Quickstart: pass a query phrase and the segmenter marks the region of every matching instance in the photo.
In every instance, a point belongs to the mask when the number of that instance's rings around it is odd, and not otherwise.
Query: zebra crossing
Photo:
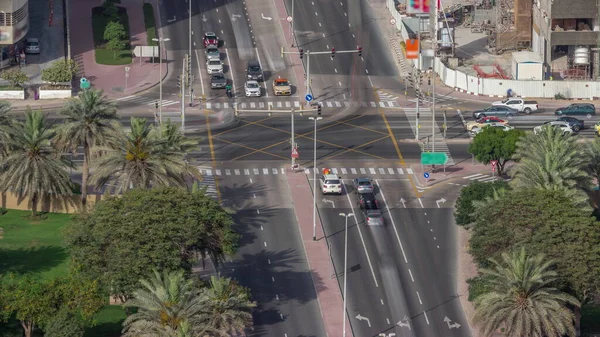
[[[398,96],[392,94],[380,89],[378,89],[377,92],[378,100],[379,98],[380,102],[395,102],[398,98]]]
[[[405,108],[404,111],[413,132],[417,136],[417,128],[419,133],[419,140],[423,139],[427,139],[427,141],[423,143],[422,148],[423,152],[431,151],[433,148],[433,144],[429,138],[431,136],[432,124],[432,114],[431,109],[419,109],[419,125],[417,125],[416,115],[417,113],[415,108]],[[455,165],[448,147],[436,122],[434,131],[435,133],[435,152],[445,152],[448,157],[448,161],[447,165]]]
[[[453,97],[446,97],[436,96],[436,104],[439,104],[455,100],[455,98]],[[431,96],[426,96],[421,99],[421,103],[424,104],[433,104],[433,100]],[[415,98],[407,100],[410,102],[416,103],[419,100]]]
[[[277,168],[234,168],[230,169],[224,168],[219,168],[215,169],[208,167],[198,167],[201,173],[205,177],[212,177],[214,181],[214,176],[247,176],[270,175],[286,175],[286,168],[281,167]],[[333,168],[327,167],[331,170],[332,174],[353,175],[361,175],[378,176],[385,175],[389,176],[408,175],[415,174],[411,168],[389,167],[378,167],[356,168]],[[320,168],[304,168],[304,174],[311,175],[315,173],[320,174],[322,172]]]
[[[491,176],[486,174],[482,174],[478,173],[480,174],[475,174],[468,176],[463,177],[463,179],[467,179],[471,181],[488,182],[492,182],[497,180],[500,178],[497,176]]]
[[[209,175],[203,174],[203,180],[199,182],[198,183],[199,187],[202,188],[206,188],[206,194],[216,200],[218,200],[218,195],[216,183],[215,178],[213,175]],[[202,167],[198,167],[198,168],[201,172],[207,169],[210,170],[210,168]]]
[[[218,110],[221,109],[228,109],[236,107],[241,110],[248,109],[254,109],[269,110],[269,108],[273,109],[296,108],[298,109],[305,105],[305,101],[259,101],[255,102],[206,102],[205,105],[206,109]],[[395,99],[393,100],[380,100],[379,102],[371,101],[364,101],[360,102],[352,101],[323,101],[319,102],[323,108],[347,108],[351,107],[376,108],[378,107],[383,108],[399,108],[400,106]]]
[[[156,103],[160,103],[158,105],[163,107],[177,104],[181,104],[181,101],[165,100],[164,98],[161,102],[159,99],[151,97],[131,95],[132,96],[121,97],[114,100],[120,102],[124,102],[136,104],[142,104],[155,106]]]

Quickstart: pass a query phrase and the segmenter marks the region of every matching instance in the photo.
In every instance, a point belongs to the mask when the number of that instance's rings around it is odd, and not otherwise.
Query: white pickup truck
[[[506,99],[502,101],[497,101],[492,103],[493,106],[506,106],[529,115],[530,113],[538,110],[538,105],[537,101],[526,101],[522,99],[518,98],[509,98],[511,99]]]

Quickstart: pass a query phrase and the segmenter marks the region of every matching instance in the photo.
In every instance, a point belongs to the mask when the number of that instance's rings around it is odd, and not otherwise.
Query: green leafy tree
[[[121,40],[109,40],[106,44],[106,48],[109,50],[113,51],[113,58],[117,59],[117,52],[125,50],[126,46],[127,45],[125,41]]]
[[[497,167],[499,176],[503,174],[505,166],[508,161],[512,160],[515,153],[517,141],[526,134],[521,130],[514,129],[507,131],[492,127],[485,127],[480,133],[476,135],[469,147],[469,153],[473,154],[476,159],[487,166],[493,160],[497,160]]]
[[[41,75],[42,81],[51,83],[51,84],[55,85],[59,83],[71,82],[76,73],[77,73],[78,67],[77,63],[71,59],[67,59],[65,60],[58,60],[53,63],[50,67],[42,70]]]
[[[28,75],[19,68],[11,68],[0,73],[0,78],[9,82],[12,86],[16,86],[23,87],[23,84],[29,80]]]
[[[83,147],[82,183],[81,196],[82,205],[85,209],[87,198],[87,191],[90,169],[90,162],[92,154],[92,148],[96,146],[108,146],[120,133],[119,119],[116,113],[116,107],[113,103],[108,101],[107,98],[102,91],[92,90],[87,90],[80,93],[78,97],[69,100],[61,112],[62,115],[66,117],[63,123],[57,127],[57,135],[55,140],[59,147],[63,149],[67,149],[75,152],[79,146]]]
[[[600,226],[594,217],[574,205],[572,200],[562,191],[549,191],[533,189],[509,191],[491,207],[480,208],[476,210],[476,220],[473,226],[470,242],[470,252],[479,264],[485,266],[490,257],[497,259],[502,253],[517,247],[524,247],[529,251],[543,253],[555,261],[561,289],[567,289],[584,302],[598,295],[600,288],[600,255]]]
[[[492,197],[495,191],[508,188],[508,184],[504,181],[495,181],[490,183],[484,182],[474,182],[461,189],[460,194],[456,202],[454,215],[455,217],[456,224],[462,226],[467,226],[475,221],[474,214],[475,211],[474,202],[484,200],[489,197]]]
[[[42,196],[52,195],[56,202],[63,197],[72,195],[72,185],[67,169],[74,166],[53,145],[51,141],[54,133],[46,122],[45,116],[39,111],[26,111],[25,116],[25,122],[14,123],[10,130],[8,141],[9,155],[3,160],[0,175],[0,190],[4,193],[10,190],[14,192],[18,197],[29,198],[32,206],[32,215],[36,215],[38,202]]]
[[[174,136],[166,138],[159,128],[154,128],[144,119],[132,117],[131,122],[131,131],[127,134],[120,137],[114,146],[110,148],[101,148],[97,149],[105,154],[95,162],[94,182],[97,188],[100,188],[112,179],[121,190],[126,190],[132,188],[148,188],[152,186],[186,186],[188,179],[200,179],[201,175],[196,168],[187,163],[184,151],[188,151],[198,145],[197,140],[190,139],[186,140],[181,134],[173,144]]]
[[[556,190],[563,191],[578,205],[589,206],[588,195],[584,192],[592,186],[589,175],[586,171],[588,164],[583,147],[578,144],[576,136],[565,135],[560,129],[547,127],[537,134],[529,133],[517,144],[517,150],[515,156],[519,161],[514,170],[512,184],[514,188],[531,189]]]
[[[103,11],[102,10],[103,15],[110,19],[109,20],[113,21],[117,21],[119,18],[118,12],[119,10],[117,6],[115,5],[115,1],[113,0],[105,0],[102,5]]]
[[[230,278],[211,276],[210,282],[210,286],[207,290],[209,312],[211,313],[208,324],[210,328],[208,332],[212,335],[227,336],[238,334],[243,334],[244,329],[251,327],[253,323],[252,314],[252,309],[256,307],[256,303],[250,300],[250,294],[247,288],[241,286],[236,282]]]
[[[85,330],[83,320],[71,311],[66,309],[60,309],[54,316],[50,318],[48,322],[44,327],[44,337],[83,337]]]
[[[82,271],[91,278],[100,279],[105,288],[123,300],[127,300],[137,288],[139,280],[148,277],[154,268],[161,270],[191,270],[191,265],[198,262],[198,255],[210,255],[217,265],[227,256],[233,255],[237,248],[238,235],[233,232],[231,216],[214,200],[202,193],[193,193],[181,188],[168,187],[169,188],[138,189],[126,192],[122,197],[109,198],[98,203],[89,214],[81,215],[68,225],[65,233],[67,246],[76,265],[86,266]]]
[[[545,261],[545,255],[527,256],[524,248],[511,254],[502,253],[502,262],[491,259],[493,268],[481,270],[482,274],[487,277],[493,290],[476,298],[476,313],[474,317],[474,322],[481,325],[483,336],[491,336],[502,328],[505,336],[552,337],[575,336],[574,315],[569,307],[580,307],[579,301],[572,296],[559,291],[551,286],[552,282],[556,279],[556,272],[551,270],[553,261]]]

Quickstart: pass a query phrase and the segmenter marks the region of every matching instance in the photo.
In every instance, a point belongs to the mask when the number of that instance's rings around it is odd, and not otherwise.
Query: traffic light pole
[[[432,71],[432,76],[434,77],[432,83],[432,144],[432,151],[430,152],[435,152],[435,131],[436,127],[435,110],[435,64],[438,45],[438,39],[437,35],[438,27],[438,1],[433,1],[431,9],[434,13],[433,28],[432,34],[434,43],[433,48]]]
[[[184,62],[184,66],[182,70],[182,75],[181,96],[181,129],[182,133],[185,132],[185,82],[186,68],[186,64],[187,58]]]

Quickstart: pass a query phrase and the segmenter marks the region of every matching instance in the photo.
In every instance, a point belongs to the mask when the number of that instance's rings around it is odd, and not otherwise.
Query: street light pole
[[[159,124],[162,125],[162,83],[163,79],[162,72],[162,50],[163,42],[167,42],[170,41],[170,38],[164,38],[160,37],[162,38],[153,38],[152,40],[159,43],[159,97]]]
[[[316,198],[317,190],[316,192],[317,158],[317,153],[316,148],[317,142],[317,121],[322,119],[322,117],[309,117],[309,120],[314,120],[314,149],[313,172],[313,241],[316,241],[316,208],[317,210]]]
[[[292,48],[294,45],[294,6],[294,0],[292,0],[291,18],[292,18],[290,29],[290,33],[291,45]]]
[[[192,95],[193,90],[192,87],[192,74],[193,74],[192,70],[193,66],[192,47],[192,0],[187,0],[189,4],[189,67],[188,71],[189,81],[188,79],[190,102],[190,107],[193,102]]]
[[[292,152],[296,149],[295,138],[294,117],[294,108],[292,108],[291,111],[291,144]],[[292,169],[296,168],[295,167],[295,160],[294,156],[291,156],[292,164]]]
[[[348,218],[355,215],[352,213],[339,213],[339,215],[345,217],[345,242],[344,265],[344,269],[343,302],[343,337],[346,337],[346,318],[347,298],[346,294],[347,284],[347,261],[348,239]]]

